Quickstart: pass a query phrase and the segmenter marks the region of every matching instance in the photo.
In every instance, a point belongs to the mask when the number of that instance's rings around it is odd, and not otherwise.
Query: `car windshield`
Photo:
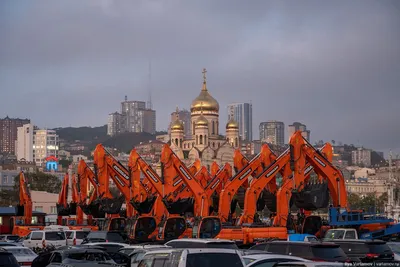
[[[67,256],[70,259],[78,260],[93,261],[108,261],[112,259],[105,253],[93,252],[80,252],[78,253],[72,253]]]
[[[389,246],[394,253],[399,254],[400,254],[400,243],[388,243],[387,245]]]
[[[344,230],[331,230],[333,229],[326,231],[325,238],[328,239],[343,239],[345,232]]]
[[[36,256],[36,255],[31,249],[27,248],[16,247],[14,248],[7,248],[7,251],[11,252],[14,256]]]
[[[0,253],[0,265],[1,267],[12,266],[18,266],[18,262],[17,261],[13,255],[9,253]]]
[[[220,266],[239,267],[243,266],[242,262],[238,254],[234,253],[197,253],[193,254],[188,254],[187,259],[187,266],[194,267],[209,267]]]
[[[53,241],[64,240],[66,239],[65,236],[64,232],[57,232],[53,231],[55,232],[45,232],[45,240]]]
[[[89,233],[90,232],[81,231],[77,231],[76,234],[76,239],[83,239],[87,237]]]
[[[19,239],[19,236],[15,235],[11,235],[13,236],[7,236],[7,239],[13,241],[15,241]]]

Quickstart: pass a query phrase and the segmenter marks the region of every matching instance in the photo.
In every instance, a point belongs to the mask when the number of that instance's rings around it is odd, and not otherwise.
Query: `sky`
[[[44,1],[1,0],[0,5],[0,117],[28,117],[39,127],[80,126],[97,126],[106,124],[108,114],[119,110],[125,95],[131,100],[147,101],[150,89],[154,108],[157,112],[157,129],[166,129],[172,112],[178,107],[189,109],[191,101],[199,94],[202,83],[202,68],[207,68],[208,90],[219,101],[222,132],[227,118],[226,106],[233,102],[251,102],[253,106],[253,133],[257,139],[259,122],[271,120],[283,121],[286,126],[296,121],[304,122],[311,131],[311,139],[355,144],[386,152],[391,149],[400,154],[400,0],[344,0],[328,1],[254,0],[250,1],[228,0],[75,0]],[[149,64],[151,60],[151,79],[149,79]]]

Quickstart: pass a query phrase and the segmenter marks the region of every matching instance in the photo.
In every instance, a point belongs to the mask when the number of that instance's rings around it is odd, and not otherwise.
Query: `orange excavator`
[[[317,149],[316,149],[302,136],[299,130],[290,139],[290,154],[284,156],[289,158],[290,169],[293,171],[293,177],[287,180],[277,192],[277,214],[274,220],[274,225],[286,225],[288,220],[289,208],[288,204],[291,198],[296,206],[308,210],[315,210],[319,208],[327,207],[329,203],[329,192],[332,199],[334,207],[342,207],[347,208],[347,195],[344,178],[341,172]],[[314,234],[319,231],[322,225],[322,219],[318,216],[309,216],[304,220],[303,229],[304,233]],[[307,183],[307,169],[311,168],[311,165],[315,172],[322,178],[320,182],[315,184]],[[280,161],[284,161],[283,156]],[[329,152],[329,144],[327,149]]]
[[[28,186],[28,183],[22,170],[19,175],[19,204],[16,208],[16,217],[12,217],[10,226],[12,230],[12,235],[24,236],[28,235],[32,230],[44,230],[44,222],[39,222],[43,225],[32,225],[32,201],[30,193]]]
[[[183,215],[193,210],[192,203],[193,194],[187,192],[182,179],[175,171],[163,174],[162,179],[140,156],[134,148],[130,153],[129,164],[129,170],[132,176],[139,177],[139,172],[143,173],[146,178],[145,180],[150,183],[157,193],[156,203],[153,210],[153,214],[146,216],[139,217],[137,225],[147,226],[146,234],[142,228],[137,226],[135,230],[135,240],[144,241],[137,233],[142,232],[141,236],[145,236],[152,231],[151,237],[158,231],[157,240],[167,240],[187,236],[191,236],[191,229],[185,228],[186,221]],[[189,172],[192,176],[197,170],[196,180],[206,179],[203,175],[204,171],[197,171],[200,167],[200,161],[195,161],[189,168]],[[154,220],[160,228],[152,233],[153,229],[147,225],[154,225],[154,223],[149,224],[149,220]],[[146,223],[139,223],[140,220],[148,222]]]
[[[98,226],[86,225],[84,224],[83,211],[78,205],[79,201],[78,187],[75,174],[72,175],[71,180],[71,196],[72,198],[70,203],[68,203],[69,178],[68,172],[64,177],[61,190],[59,194],[59,197],[57,205],[57,210],[58,214],[57,219],[57,224],[67,226],[72,230],[79,230],[83,229],[90,230],[98,230]],[[68,218],[63,218],[64,216],[68,216]]]
[[[77,172],[79,188],[79,200],[78,205],[83,212],[87,215],[87,221],[89,226],[94,224],[93,218],[95,218],[99,227],[101,227],[98,222],[105,218],[105,212],[103,212],[101,208],[100,203],[95,203],[98,195],[98,189],[99,185],[94,173],[89,167],[84,160],[80,160]],[[87,201],[89,189],[89,182],[93,186],[93,190],[88,201]]]

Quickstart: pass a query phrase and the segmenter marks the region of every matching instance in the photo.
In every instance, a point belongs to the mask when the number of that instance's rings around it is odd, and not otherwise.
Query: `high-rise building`
[[[156,111],[146,107],[146,103],[143,101],[128,101],[126,96],[124,101],[121,104],[121,113],[123,117],[124,122],[122,127],[124,132],[147,132],[155,135],[156,129]]]
[[[371,165],[371,157],[372,151],[369,149],[362,148],[358,148],[357,150],[352,151],[352,164],[355,165],[365,167],[370,167]]]
[[[179,110],[177,106],[176,112],[171,113],[171,122],[168,128],[168,132],[170,135],[171,128],[170,130],[172,122],[174,122],[179,119],[180,120],[182,121],[184,128],[184,136],[186,139],[190,139],[192,136],[190,124],[191,120],[191,115],[190,111],[186,110],[187,109]]]
[[[33,161],[33,146],[34,132],[34,128],[33,124],[26,124],[22,126],[17,128],[16,152],[15,153],[17,157],[17,160]]]
[[[58,144],[59,138],[55,130],[35,130],[33,140],[33,158],[36,164],[36,165],[40,166],[45,163],[47,157],[53,156],[57,158],[58,156],[58,152],[59,148]]]
[[[109,114],[107,128],[107,134],[111,136],[115,136],[115,135],[119,134],[124,131],[124,121],[125,123],[124,117],[123,115],[117,112],[116,112]]]
[[[288,126],[289,141],[291,137],[296,131],[301,131],[302,133],[302,135],[306,140],[310,141],[310,130],[307,130],[306,125],[303,124],[299,122],[294,122],[293,124]]]
[[[265,142],[276,145],[284,145],[285,142],[284,137],[285,128],[284,127],[284,123],[279,121],[271,120],[273,121],[262,122],[260,123],[259,128],[260,138],[261,142]]]
[[[154,135],[156,132],[156,111],[151,109],[145,109],[144,111],[143,109],[142,124],[142,132],[146,132]]]
[[[252,104],[250,103],[234,103],[228,105],[228,120],[232,119],[239,123],[239,135],[241,139],[241,140],[248,141],[252,141]]]
[[[17,128],[30,123],[30,119],[9,118],[8,116],[3,119],[0,119],[0,153],[5,153],[14,154],[16,150],[15,151],[15,147],[17,139]]]

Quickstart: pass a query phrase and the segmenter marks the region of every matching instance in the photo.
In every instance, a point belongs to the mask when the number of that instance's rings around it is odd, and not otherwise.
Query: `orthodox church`
[[[184,160],[186,164],[190,164],[196,159],[200,159],[203,166],[210,166],[214,160],[220,165],[226,162],[233,164],[233,156],[235,149],[239,147],[239,127],[237,122],[232,119],[226,124],[226,136],[219,135],[219,104],[210,94],[207,88],[206,73],[206,69],[203,69],[203,84],[200,93],[192,102],[190,110],[191,116],[190,125],[184,125],[179,118],[172,122],[170,131],[171,149],[177,154],[180,159]],[[184,139],[184,127],[191,127],[191,139]]]

